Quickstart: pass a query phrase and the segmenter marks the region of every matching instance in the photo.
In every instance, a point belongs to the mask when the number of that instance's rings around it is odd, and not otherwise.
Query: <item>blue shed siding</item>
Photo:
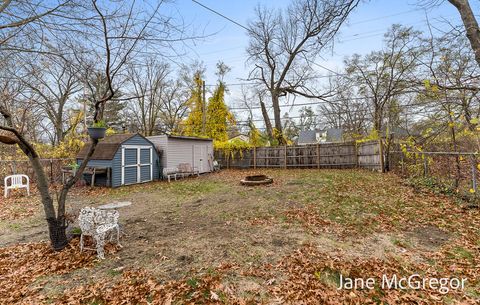
[[[137,164],[137,149],[125,149],[125,154],[124,159],[125,157],[125,163],[126,165],[130,165]]]
[[[90,160],[88,163],[89,166],[106,167],[112,168],[111,173],[112,187],[117,187],[121,186],[121,173],[122,175],[121,160],[122,150],[120,146],[112,160]],[[155,147],[148,141],[144,138],[138,135],[136,135],[126,141],[121,145],[133,145],[152,146],[153,172],[152,180],[159,180],[159,175],[162,171],[160,161]],[[132,167],[130,168],[126,168],[125,175],[125,184],[132,184],[137,182],[137,168]],[[137,164],[137,157],[136,150],[132,150],[126,149],[126,164]],[[150,166],[142,166],[141,171],[141,177],[142,181],[150,178]],[[148,150],[141,149],[141,163],[149,163],[150,161],[148,154]],[[81,164],[82,160],[77,158],[77,164]]]
[[[151,169],[150,165],[146,165],[148,166],[142,166],[140,167],[141,171],[140,173],[141,175],[141,179],[142,181],[147,180],[149,180],[150,176],[150,167]]]
[[[154,146],[148,141],[144,138],[138,135],[136,135],[123,143],[122,145],[139,145],[152,146],[153,160],[153,180],[159,179],[159,173],[162,171],[159,168],[159,158]],[[115,170],[112,171],[112,186],[115,187],[121,186],[121,147],[120,147],[112,161],[112,165]],[[125,172],[125,184],[132,183],[136,183],[137,177],[136,169],[135,171]],[[136,155],[135,158],[136,161]]]
[[[141,164],[145,164],[150,162],[150,158],[149,149],[141,149],[140,152],[140,162]]]
[[[124,183],[127,184],[133,184],[137,183],[137,167],[126,167],[125,170]]]

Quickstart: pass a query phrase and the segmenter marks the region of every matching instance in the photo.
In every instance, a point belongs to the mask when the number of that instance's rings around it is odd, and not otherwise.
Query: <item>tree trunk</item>
[[[468,39],[475,54],[475,59],[480,67],[480,29],[474,14],[469,4],[468,0],[448,0],[451,4],[455,6],[459,12],[461,16],[462,21],[466,30],[466,35]]]
[[[56,143],[54,144],[60,144],[64,139],[64,132],[61,123],[59,123],[57,122],[58,125],[55,126],[56,138]]]
[[[31,154],[27,154],[29,157],[37,179],[37,188],[41,194],[41,198],[47,222],[48,222],[49,234],[51,242],[52,248],[57,251],[62,250],[68,243],[65,230],[66,227],[64,215],[64,208],[62,214],[60,209],[57,216],[55,212],[53,201],[49,191],[49,183],[40,161],[39,156],[32,156]]]
[[[283,129],[281,119],[281,111],[279,103],[279,99],[278,95],[276,91],[275,91],[271,93],[272,97],[272,104],[274,112],[275,128],[277,133],[275,135],[278,141],[278,145],[284,145],[287,143],[286,142],[283,135]]]
[[[266,109],[266,107],[263,101],[261,100],[260,99],[260,104],[262,113],[265,123],[267,133],[269,138],[272,139],[273,139],[273,132],[271,122],[269,118],[268,113]]]
[[[460,165],[460,159],[458,155],[455,158],[455,179],[454,184],[455,188],[458,188],[459,184],[461,170]],[[451,127],[452,138],[453,146],[453,151],[455,152],[459,151],[458,150],[456,139],[456,133],[454,127]]]
[[[64,216],[58,219],[54,218],[47,218],[50,239],[52,248],[56,251],[59,251],[65,248],[68,244],[68,240],[66,234],[66,229],[67,225]]]
[[[282,133],[281,113],[279,102],[279,98],[276,92],[272,92],[272,104],[274,112],[275,128],[276,128],[278,132]]]

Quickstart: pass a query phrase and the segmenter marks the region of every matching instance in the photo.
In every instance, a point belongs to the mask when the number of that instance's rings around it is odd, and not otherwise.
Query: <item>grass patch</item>
[[[470,261],[472,261],[474,257],[473,253],[462,247],[458,246],[456,247],[454,247],[448,254],[449,257],[453,259],[464,259]]]
[[[174,194],[179,195],[185,196],[200,195],[211,193],[220,190],[226,187],[217,182],[210,181],[196,180],[191,179],[191,180],[178,181],[172,184],[170,188]]]

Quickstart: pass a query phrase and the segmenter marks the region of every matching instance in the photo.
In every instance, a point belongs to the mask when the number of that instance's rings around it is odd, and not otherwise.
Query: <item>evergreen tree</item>
[[[225,87],[224,83],[220,81],[213,94],[209,101],[207,109],[206,134],[207,136],[217,141],[223,142],[228,140],[228,128],[229,124],[234,124],[235,122],[233,115],[228,109],[225,103]]]
[[[183,134],[189,136],[204,136],[203,127],[203,110],[204,102],[202,96],[202,85],[203,81],[201,77],[201,74],[197,72],[194,76],[194,85],[191,91],[191,95],[188,101],[188,105],[190,110],[189,114],[186,120],[184,121]]]

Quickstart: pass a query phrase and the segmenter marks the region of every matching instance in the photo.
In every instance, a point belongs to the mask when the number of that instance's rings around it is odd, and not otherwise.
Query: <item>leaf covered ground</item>
[[[239,179],[256,171],[225,170],[218,173],[170,183],[158,182],[115,189],[77,188],[67,203],[73,216],[82,206],[100,204],[117,200],[129,200],[134,203],[131,207],[120,210],[123,235],[121,249],[110,245],[106,261],[98,261],[93,252],[79,253],[78,239],[73,239],[68,248],[58,253],[52,252],[45,241],[48,237],[37,196],[26,198],[19,195],[0,204],[5,211],[18,211],[24,205],[31,208],[29,213],[0,214],[0,303],[117,304],[258,304],[476,304],[480,302],[480,210],[466,207],[450,198],[409,186],[397,176],[358,170],[262,170],[275,179],[272,185],[253,188],[240,186]],[[427,278],[467,278],[466,287],[442,293],[437,289],[383,289],[377,284],[374,289],[338,290],[341,277],[382,279],[382,274],[404,276],[415,274]]]

